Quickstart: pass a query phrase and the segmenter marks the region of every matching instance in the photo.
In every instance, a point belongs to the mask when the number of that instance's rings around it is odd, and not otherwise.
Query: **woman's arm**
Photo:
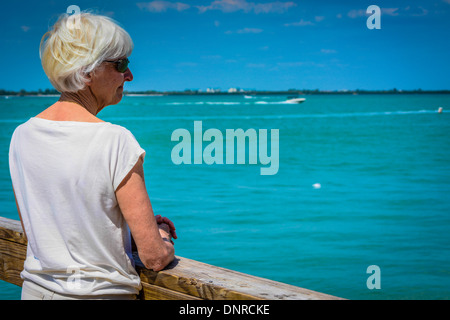
[[[142,158],[140,158],[138,162],[119,186],[116,191],[117,200],[123,215],[129,227],[135,242],[139,256],[145,267],[156,271],[160,271],[170,263],[174,258],[174,248],[171,242],[171,235],[169,226],[165,223],[157,224],[145,185]],[[170,241],[165,241],[164,237]]]

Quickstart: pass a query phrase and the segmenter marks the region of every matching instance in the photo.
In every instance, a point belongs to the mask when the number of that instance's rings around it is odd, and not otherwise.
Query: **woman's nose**
[[[132,81],[133,79],[133,75],[130,70],[129,68],[125,71],[124,76],[124,80],[127,81]]]

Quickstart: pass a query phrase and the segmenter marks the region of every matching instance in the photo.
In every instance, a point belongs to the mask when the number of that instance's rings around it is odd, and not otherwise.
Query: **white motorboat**
[[[291,99],[287,98],[289,99],[284,102],[288,103],[299,104],[305,101],[307,99],[303,98],[293,98]]]

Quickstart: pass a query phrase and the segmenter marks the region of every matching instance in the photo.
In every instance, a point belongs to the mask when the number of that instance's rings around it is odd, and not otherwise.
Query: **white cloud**
[[[337,51],[333,49],[321,49],[321,52],[327,54],[332,54],[337,53]]]
[[[365,9],[361,9],[357,10],[352,10],[347,13],[347,16],[351,18],[365,17],[370,15],[370,13],[367,13]],[[382,15],[397,16],[399,15],[399,11],[398,13],[399,8],[379,8],[381,9],[381,13]]]
[[[418,17],[419,16],[424,16],[428,14],[430,12],[427,10],[420,6],[416,8],[412,8],[409,6],[407,6],[404,10],[404,11],[412,16]],[[450,0],[449,0],[449,4],[450,2]]]
[[[23,25],[25,26],[21,26],[21,28],[24,32],[28,32],[30,28],[31,27],[27,26]]]
[[[384,14],[392,16],[396,16],[400,13],[396,12],[400,9],[398,8],[381,8],[381,13]]]
[[[262,13],[282,13],[286,11],[290,8],[297,5],[293,2],[281,2],[279,1],[267,3],[260,3],[248,2],[245,0],[214,0],[210,5],[206,6],[197,6],[200,13],[203,13],[210,10],[218,10],[226,13],[238,11],[253,12],[257,14]]]
[[[227,34],[231,34],[235,33],[240,34],[255,34],[263,32],[263,30],[258,28],[245,28],[235,31],[228,31],[224,32]]]
[[[320,22],[324,20],[326,18],[323,16],[315,16],[315,20],[316,22]]]
[[[312,26],[324,20],[326,18],[323,16],[315,16],[314,19],[315,22],[309,21],[302,19],[299,21],[290,23],[286,23],[283,25],[287,27],[294,26],[298,27],[307,26]]]
[[[347,16],[351,18],[355,18],[359,17],[366,16],[366,10],[360,9],[358,10],[352,10],[347,13]]]
[[[322,68],[326,66],[325,65],[320,63],[312,62],[304,61],[306,62],[300,61],[298,62],[281,62],[277,63],[277,66],[282,67],[286,67],[290,68],[295,67],[301,67],[305,66],[308,67],[318,67]]]
[[[288,27],[291,26],[310,26],[314,25],[314,23],[310,21],[306,21],[302,19],[301,20],[297,22],[289,23],[284,24],[284,26]]]
[[[256,14],[265,13],[282,13],[297,5],[295,2],[291,1],[286,2],[278,1],[266,3],[259,3],[249,2],[246,0],[214,0],[208,5],[195,6],[200,14],[210,10],[218,10],[226,13],[240,11],[247,13],[252,12]],[[192,7],[191,5],[181,2],[173,2],[162,0],[157,0],[149,2],[140,2],[136,4],[141,10],[145,10],[151,12],[164,12],[168,10],[184,11]]]
[[[286,11],[290,8],[295,6],[297,5],[293,2],[271,2],[273,3],[255,4],[254,5],[254,12],[258,14],[259,13],[282,13]]]
[[[237,33],[241,34],[250,33],[260,33],[264,30],[256,28],[243,28],[245,29],[238,30]]]
[[[182,11],[186,10],[190,8],[190,5],[184,3],[178,2],[174,3],[172,2],[156,0],[157,1],[147,2],[143,2],[137,3],[137,6],[142,10],[146,10],[152,12],[164,12],[170,9],[171,10]]]

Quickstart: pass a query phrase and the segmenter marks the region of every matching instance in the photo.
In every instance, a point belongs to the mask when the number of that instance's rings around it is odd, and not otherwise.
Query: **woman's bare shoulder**
[[[34,117],[55,121],[65,121],[88,122],[105,122],[89,112],[81,106],[78,108],[76,104],[72,103],[69,105],[66,103],[57,102],[41,112]]]

